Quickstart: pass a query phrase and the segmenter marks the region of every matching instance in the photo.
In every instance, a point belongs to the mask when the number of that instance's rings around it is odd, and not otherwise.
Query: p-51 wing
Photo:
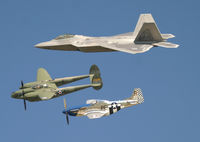
[[[89,119],[94,119],[103,117],[106,113],[109,113],[105,110],[103,111],[97,110],[95,111],[91,111],[85,114]]]

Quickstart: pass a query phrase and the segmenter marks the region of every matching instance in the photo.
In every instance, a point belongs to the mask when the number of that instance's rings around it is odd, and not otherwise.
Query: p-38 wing
[[[47,100],[51,99],[55,96],[55,92],[53,92],[49,90],[45,89],[46,90],[41,90],[37,91],[38,93],[38,97],[42,100]]]

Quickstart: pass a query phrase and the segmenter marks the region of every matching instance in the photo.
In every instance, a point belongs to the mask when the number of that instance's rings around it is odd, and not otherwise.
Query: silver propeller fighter
[[[107,116],[117,112],[121,109],[133,106],[144,102],[144,100],[141,89],[139,88],[135,88],[132,95],[128,98],[123,100],[114,101],[102,100],[88,100],[86,101],[86,105],[73,108],[69,109],[67,109],[65,98],[64,101],[65,110],[63,110],[63,113],[66,114],[66,118],[68,125],[69,123],[69,116],[67,115],[74,116],[86,116],[90,119],[94,119],[104,117],[102,116]]]
[[[40,43],[35,45],[35,47],[44,49],[57,50],[71,51],[92,52],[102,52],[119,51],[133,54],[145,52],[149,50],[153,47],[157,47],[157,46],[161,47],[170,48],[177,48],[179,45],[168,42],[167,40],[171,38],[174,38],[175,36],[171,34],[161,34],[151,14],[141,14],[138,21],[136,26],[134,32],[131,32],[112,36],[100,37],[92,37],[88,36],[78,35],[67,34],[61,35],[54,39],[49,41]]]

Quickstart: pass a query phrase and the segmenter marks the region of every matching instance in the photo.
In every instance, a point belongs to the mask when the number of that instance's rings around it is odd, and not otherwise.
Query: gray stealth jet
[[[134,32],[131,32],[117,35],[113,36],[101,37],[92,37],[80,35],[73,35],[69,34],[61,35],[54,39],[49,41],[40,43],[36,45],[35,46],[35,47],[44,49],[57,50],[71,51],[92,52],[99,52],[120,51],[134,54],[138,53],[142,53],[145,52],[149,50],[153,47],[157,47],[158,46],[168,48],[177,48],[179,45],[168,42],[167,43],[167,39],[172,38],[176,37],[175,36],[171,34],[161,34],[151,14],[141,14],[140,16]]]

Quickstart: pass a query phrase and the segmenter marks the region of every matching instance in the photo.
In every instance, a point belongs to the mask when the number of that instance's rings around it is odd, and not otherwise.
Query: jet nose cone
[[[40,48],[44,48],[46,45],[46,43],[44,42],[40,43],[39,43],[35,45],[35,47]]]
[[[49,49],[53,49],[51,48],[55,46],[58,44],[53,41],[45,41],[47,42],[42,42],[35,45],[36,48]]]

